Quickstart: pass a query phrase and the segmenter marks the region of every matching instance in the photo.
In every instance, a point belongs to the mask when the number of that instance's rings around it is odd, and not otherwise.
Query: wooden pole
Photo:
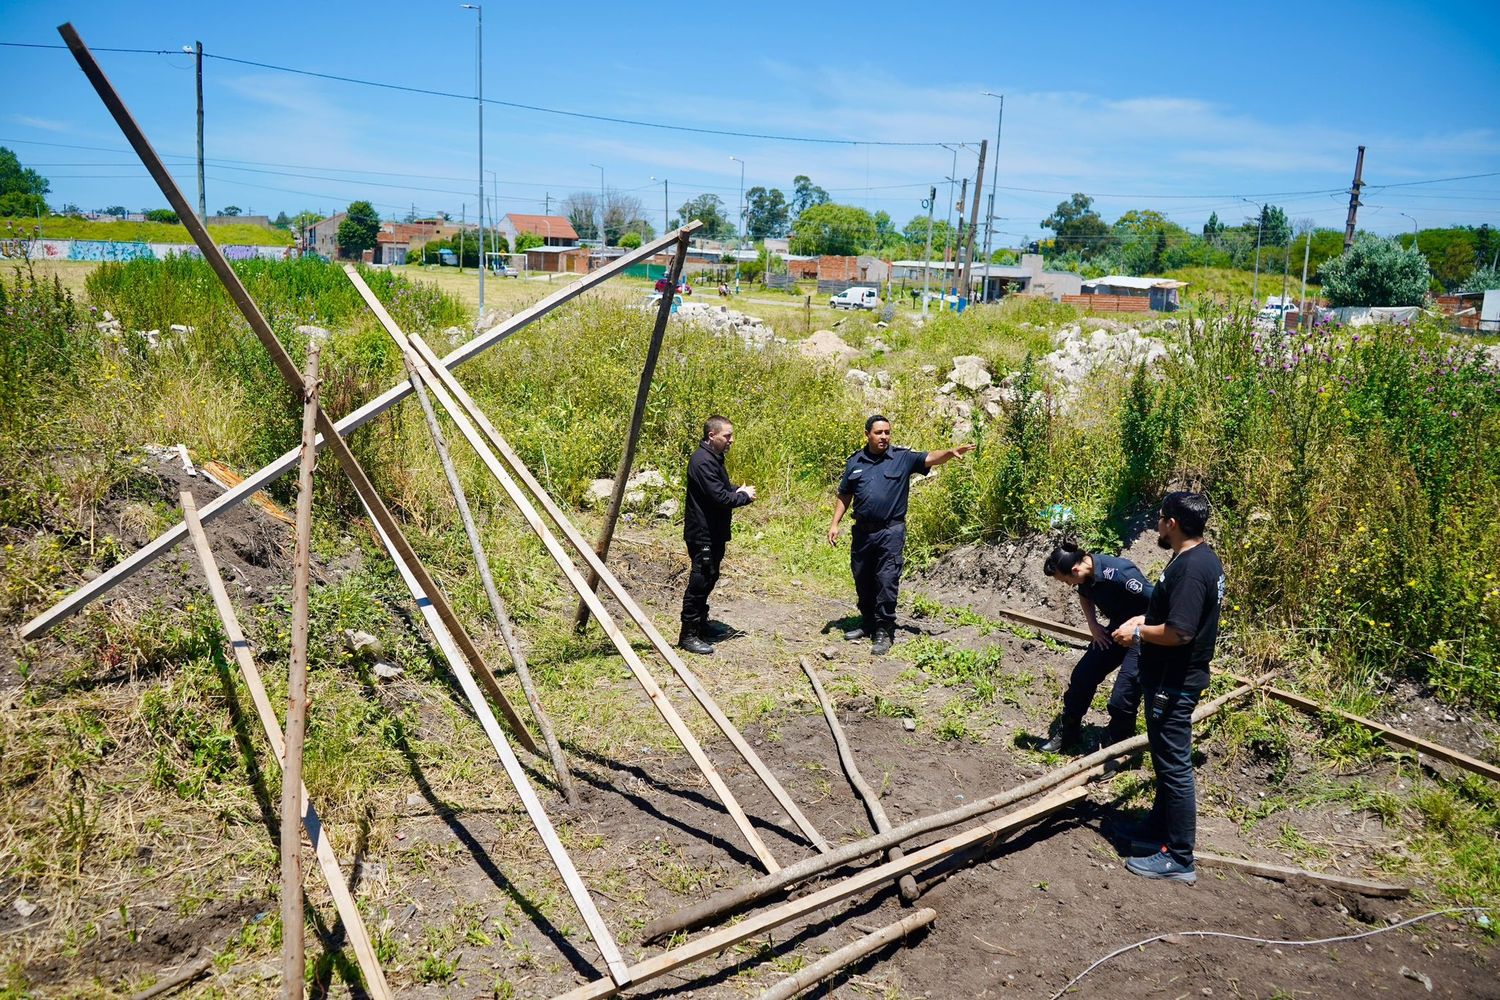
[[[1277,687],[1268,686],[1262,689],[1266,695],[1312,715],[1331,715],[1369,730],[1388,743],[1399,745],[1459,767],[1494,781],[1500,781],[1500,767],[1442,745],[1429,741],[1410,733],[1387,726],[1364,717],[1340,710],[1306,697]]]
[[[688,928],[698,926],[745,907],[794,884],[933,831],[943,829],[1052,790],[1071,779],[1102,764],[1148,746],[1148,738],[1143,734],[1101,749],[1011,789],[942,812],[911,820],[889,831],[842,846],[825,855],[813,857],[739,887],[729,888],[697,903],[649,922],[642,931],[642,940],[647,943]],[[1249,696],[1256,688],[1248,683],[1198,707],[1192,717],[1194,723],[1210,717],[1228,705]]]
[[[198,515],[197,507],[191,494],[185,491],[181,494],[186,526],[234,656],[275,759],[284,768],[286,755],[283,733],[237,617]],[[349,891],[330,841],[308,794],[305,783],[298,786],[299,798],[298,811],[350,942],[355,952],[367,989],[375,1000],[390,1000],[391,994],[358,907]]]
[[[859,769],[836,714],[834,706],[828,697],[807,657],[801,655],[798,661],[812,686],[834,739],[840,760],[850,783],[865,805],[877,833],[888,833],[892,824],[879,800],[879,794],[866,782]],[[915,902],[921,894],[913,877],[906,873],[898,882],[898,889],[903,900],[908,903]],[[888,860],[899,861],[904,855],[903,848],[896,846],[885,852]]]
[[[293,567],[292,613],[284,769],[281,800],[282,934],[282,1000],[300,1000],[305,994],[305,920],[303,912],[303,875],[301,862],[300,795],[307,706],[308,611],[313,477],[317,454],[314,444],[316,414],[318,407],[318,368],[321,345],[316,337],[309,343],[304,380],[303,411]]]
[[[435,375],[462,407],[517,478],[521,480],[581,558],[597,573],[607,589],[691,693],[784,810],[817,850],[824,853],[832,848],[803,814],[781,784],[670,644],[563,512],[463,388],[440,364],[435,366],[436,356],[419,336],[412,335],[410,341]]]
[[[300,395],[303,390],[302,375],[230,265],[195,214],[146,137],[70,23],[58,28],[68,47],[126,137],[252,329],[269,354],[289,388]],[[489,673],[489,669],[446,598],[426,570],[345,441],[321,406],[316,408],[317,427],[364,504],[409,565],[429,601],[469,661],[482,676],[489,679],[490,690],[522,744],[533,754],[538,749],[519,717]]]
[[[688,247],[687,237],[681,237],[668,274],[668,282],[661,299],[638,386],[625,443],[605,518],[594,550],[602,561],[606,561],[633,464],[650,391],[664,336]],[[581,632],[587,624],[589,613],[586,603],[580,600],[575,613],[574,628]],[[590,567],[586,578],[590,592],[597,592],[600,576]]]
[[[639,262],[673,246],[680,237],[701,228],[702,222],[695,220],[601,268],[587,274],[451,351],[441,363],[450,370],[478,356],[527,326]],[[26,624],[21,635],[28,640],[38,638],[173,550],[187,535],[186,526],[178,523],[102,575],[86,583]],[[299,458],[299,448],[293,448],[202,508],[201,521],[207,525],[296,466]],[[335,429],[346,435],[400,403],[412,391],[409,382],[401,382],[338,421]],[[319,448],[325,444],[320,434]]]
[[[970,847],[1010,833],[1071,805],[1087,795],[1085,789],[1078,788],[1055,794],[1017,811],[994,819],[909,854],[899,862],[893,861],[866,869],[845,880],[795,899],[640,962],[630,968],[634,983],[642,983],[766,932],[774,928]],[[616,994],[619,990],[606,978],[579,986],[554,1000],[594,1000]]]
[[[1370,897],[1400,899],[1410,895],[1410,887],[1377,882],[1340,875],[1314,872],[1292,867],[1250,861],[1203,851],[1194,850],[1194,862],[1202,866],[1233,869],[1280,882],[1313,883]]]
[[[938,915],[933,908],[922,908],[829,954],[761,993],[758,1000],[788,1000],[892,943],[906,938],[918,930],[930,925]],[[912,878],[908,873],[903,879]]]
[[[976,240],[979,205],[988,148],[988,142],[985,138],[981,143],[972,199],[970,203],[970,222],[966,242],[966,251],[962,271],[962,283],[960,293],[965,299],[972,299],[971,287],[974,250]]]
[[[416,371],[408,360],[406,367],[456,506],[481,578],[482,584],[526,698],[550,756],[559,787],[569,805],[577,805],[578,799],[565,758],[547,714],[540,701],[524,652],[516,636],[503,601],[498,593],[480,535],[437,417],[427,393]]]
[[[597,597],[587,589],[582,576],[511,477],[506,472],[472,422],[471,415],[450,396],[447,383],[436,378],[371,290],[352,267],[346,267],[346,273],[408,360],[412,364],[502,488],[509,495],[576,592],[582,596],[661,716],[703,773],[760,862],[771,872],[779,870],[778,864],[734,796],[689,729]]]

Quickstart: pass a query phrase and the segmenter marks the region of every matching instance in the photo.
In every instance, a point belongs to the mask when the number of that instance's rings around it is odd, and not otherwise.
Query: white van
[[[851,287],[831,297],[829,301],[829,306],[836,309],[861,309],[874,310],[879,307],[879,296],[877,288],[865,287]]]

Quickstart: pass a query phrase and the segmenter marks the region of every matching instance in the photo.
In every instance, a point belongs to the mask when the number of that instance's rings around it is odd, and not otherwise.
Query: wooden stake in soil
[[[893,942],[904,939],[916,931],[931,924],[938,916],[933,908],[922,908],[829,954],[760,994],[759,1000],[789,1000],[820,982],[827,979]],[[902,879],[911,878],[909,874]]]
[[[303,391],[302,375],[219,248],[195,214],[146,137],[71,24],[63,24],[58,30],[88,79],[232,299],[272,359],[287,386],[300,397]],[[427,599],[506,716],[518,740],[532,753],[538,753],[534,741],[494,678],[446,598],[419,559],[356,458],[324,409],[316,407],[317,429],[331,449],[362,502],[411,569]]]
[[[484,548],[463,488],[429,397],[414,367],[406,361],[407,372],[420,405],[478,568],[482,584],[525,695],[551,759],[559,787],[569,805],[577,805],[578,799],[566,761],[548,716],[540,701],[524,652],[515,634],[505,606],[498,593]]]
[[[198,510],[191,494],[184,491],[181,495],[185,523],[233,654],[253,703],[264,734],[278,764],[284,767],[286,754],[282,730],[225,587],[217,564],[198,516]],[[298,787],[299,801],[298,810],[338,913],[354,951],[368,991],[375,1000],[390,1000],[391,994],[359,910],[350,892],[332,847],[303,783]]]
[[[739,887],[724,890],[700,902],[649,922],[642,931],[642,942],[649,943],[676,932],[698,926],[745,907],[794,884],[864,857],[885,850],[928,832],[949,827],[1053,789],[1107,761],[1126,756],[1149,745],[1146,735],[1140,735],[1106,747],[1009,790],[945,811],[912,820],[884,833],[842,846],[825,855],[813,857]],[[1214,715],[1227,706],[1248,696],[1257,688],[1249,682],[1195,709],[1191,720],[1196,723]]]
[[[282,899],[282,1000],[300,1000],[305,994],[305,921],[303,913],[303,876],[301,860],[300,797],[307,700],[308,602],[313,475],[317,457],[314,441],[318,396],[318,368],[321,345],[315,337],[309,345],[304,376],[303,410],[293,569],[292,616],[281,825]]]
[[[602,562],[607,558],[632,467],[655,369],[688,248],[688,241],[685,237],[680,239],[668,275],[639,382],[626,439],[605,519],[594,550]],[[586,602],[580,600],[575,613],[574,628],[580,632],[586,626],[589,614]],[[591,592],[597,593],[600,576],[590,567],[587,578],[587,584]]]
[[[597,573],[609,592],[663,658],[789,816],[818,851],[825,852],[832,848],[801,811],[781,784],[670,644],[537,480],[463,388],[438,361],[436,356],[419,336],[412,335],[410,341],[433,374],[456,400],[517,478],[521,480],[581,558]]]
[[[807,657],[801,655],[798,662],[811,683],[835,742],[840,760],[850,783],[865,805],[877,834],[889,832],[891,824],[879,800],[879,794],[866,782],[856,763],[831,701],[828,697]],[[908,873],[899,878],[898,887],[902,899],[908,903],[915,902],[921,894],[913,877]],[[899,861],[904,855],[902,848],[896,845],[885,853],[890,861]]]
[[[1318,884],[1370,897],[1395,899],[1406,898],[1410,893],[1410,887],[1366,880],[1342,875],[1314,872],[1286,866],[1251,861],[1204,851],[1194,850],[1194,861],[1202,866],[1233,869],[1280,882]]]

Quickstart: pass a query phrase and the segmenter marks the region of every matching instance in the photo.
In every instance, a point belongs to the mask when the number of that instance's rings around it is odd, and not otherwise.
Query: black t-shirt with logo
[[[1223,567],[1218,557],[1206,543],[1200,543],[1177,555],[1168,565],[1153,590],[1145,616],[1145,625],[1165,625],[1193,638],[1182,646],[1165,646],[1141,642],[1139,667],[1143,684],[1181,690],[1200,691],[1208,686],[1225,584]]]
[[[1079,586],[1079,593],[1093,603],[1097,611],[1113,628],[1131,618],[1146,612],[1153,588],[1139,568],[1130,560],[1095,552],[1091,557],[1093,561],[1093,578]]]

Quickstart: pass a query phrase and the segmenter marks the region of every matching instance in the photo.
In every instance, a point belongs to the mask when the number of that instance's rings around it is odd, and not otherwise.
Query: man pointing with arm
[[[851,565],[862,623],[844,634],[848,641],[871,637],[873,655],[884,655],[893,645],[899,581],[904,559],[905,523],[912,475],[924,475],[931,469],[975,449],[971,443],[940,451],[922,452],[891,445],[892,423],[882,414],[871,415],[865,423],[866,445],[849,457],[840,482],[827,538],[830,545],[836,545],[843,517],[852,505],[856,523],[852,532]]]

